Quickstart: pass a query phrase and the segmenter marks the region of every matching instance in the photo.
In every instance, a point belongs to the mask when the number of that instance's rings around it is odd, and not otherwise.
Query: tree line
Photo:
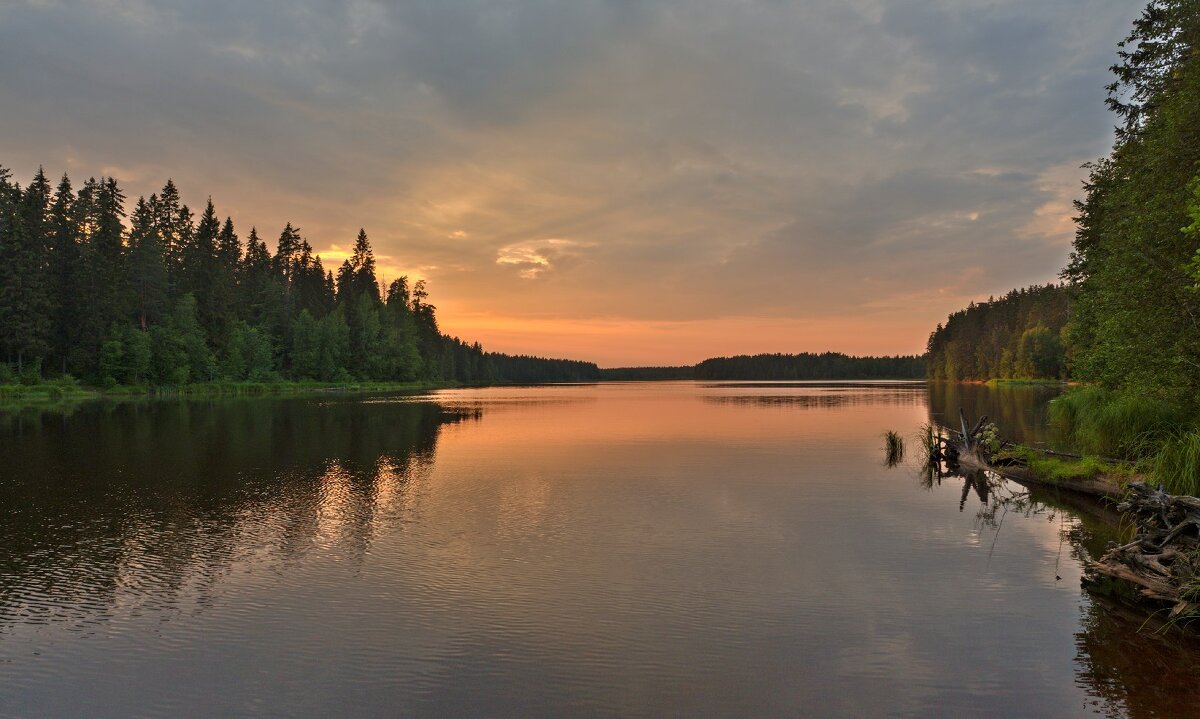
[[[442,333],[424,281],[401,277],[381,286],[368,234],[360,229],[351,255],[333,272],[290,222],[280,232],[273,253],[254,227],[243,242],[229,216],[221,220],[210,198],[198,218],[182,200],[175,184],[169,179],[159,193],[137,198],[128,214],[125,195],[114,178],[89,178],[77,191],[66,174],[54,187],[41,168],[24,188],[12,179],[10,171],[0,166],[0,352],[0,383],[69,375],[95,384],[174,385],[211,381],[346,380],[486,382],[574,378],[574,374],[598,372],[594,364],[501,355]]]
[[[1054,379],[1066,377],[1067,355],[1064,334],[1071,307],[1069,290],[1066,286],[1052,284],[1015,290],[998,299],[992,298],[951,314],[945,324],[939,324],[928,340],[926,357],[929,378],[941,380],[1032,379]]]
[[[1118,119],[1112,152],[1087,166],[1084,199],[1076,203],[1077,230],[1069,263],[1062,273],[1063,285],[1030,288],[956,312],[932,333],[928,344],[929,376],[937,379],[1068,378],[1145,396],[1169,398],[1200,410],[1200,0],[1151,0],[1120,47],[1107,102]]]
[[[1196,0],[1155,0],[1148,5],[1121,46],[1107,102],[1118,118],[1114,147],[1107,156],[1090,165],[1084,201],[1077,203],[1078,225],[1072,257],[1063,275],[1072,283],[1076,297],[1069,326],[1072,377],[1112,387],[1182,398],[1194,407],[1200,402],[1200,3]]]
[[[695,366],[693,373],[694,379],[707,380],[816,380],[839,379],[912,379],[925,377],[926,371],[924,357],[918,356],[857,357],[834,352],[819,353],[742,355],[707,359]]]

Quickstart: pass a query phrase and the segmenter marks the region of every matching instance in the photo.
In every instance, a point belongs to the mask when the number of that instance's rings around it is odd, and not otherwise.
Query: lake
[[[1087,596],[1080,588],[1081,558],[1117,536],[1102,508],[998,482],[983,486],[922,471],[911,439],[906,463],[885,466],[882,434],[893,429],[911,438],[929,418],[989,413],[1010,437],[1045,442],[1044,406],[1054,389],[879,383],[663,382],[444,390],[420,395],[93,403],[70,409],[0,413],[0,501],[0,716],[627,716],[1183,716],[1200,706],[1200,647],[1176,635],[1138,631],[1142,618]]]

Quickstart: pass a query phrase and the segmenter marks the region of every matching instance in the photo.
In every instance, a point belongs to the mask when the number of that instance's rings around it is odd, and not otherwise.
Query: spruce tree
[[[156,199],[152,194],[149,204],[144,198],[139,198],[131,219],[127,265],[135,318],[141,331],[146,331],[151,323],[160,322],[168,305],[168,284],[166,259],[163,242],[152,212]]]
[[[0,339],[10,359],[15,361],[18,373],[24,373],[28,362],[34,362],[33,367],[40,368],[40,358],[49,352],[51,335],[51,308],[47,282],[48,256],[46,237],[47,219],[50,197],[50,188],[41,169],[24,193],[17,184],[8,181],[9,171],[0,167]]]
[[[79,298],[75,289],[80,279],[80,231],[74,193],[68,176],[64,173],[58,185],[50,208],[47,231],[49,260],[47,283],[51,300],[51,316],[52,328],[51,338],[53,365],[65,375],[71,349],[77,341]]]

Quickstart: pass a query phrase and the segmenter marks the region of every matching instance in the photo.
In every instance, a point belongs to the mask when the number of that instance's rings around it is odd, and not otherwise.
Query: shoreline
[[[328,393],[355,394],[378,392],[417,392],[463,386],[456,382],[301,382],[283,381],[279,382],[224,382],[198,383],[172,387],[133,385],[103,388],[80,385],[53,384],[25,385],[0,385],[0,411],[82,404],[89,402],[107,400],[117,401],[222,398],[247,398],[315,395]]]

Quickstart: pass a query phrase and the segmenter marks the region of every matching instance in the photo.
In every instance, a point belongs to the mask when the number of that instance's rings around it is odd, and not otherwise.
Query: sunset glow
[[[49,176],[113,174],[131,199],[154,192],[171,176],[192,208],[202,207],[208,193],[244,236],[253,225],[272,248],[282,225],[291,221],[332,269],[346,257],[361,226],[371,235],[381,279],[426,279],[444,331],[501,351],[592,359],[603,365],[692,363],[713,355],[765,351],[921,352],[932,327],[954,309],[1023,284],[1052,281],[1068,255],[1084,164],[1108,151],[1112,132],[1102,99],[1113,47],[1128,25],[1128,3],[816,1],[796,5],[653,2],[632,4],[523,2],[394,5],[366,0],[331,3],[166,4],[117,0],[102,3],[16,2],[0,7],[0,100],[10,141],[0,160],[22,179],[44,164]]]

